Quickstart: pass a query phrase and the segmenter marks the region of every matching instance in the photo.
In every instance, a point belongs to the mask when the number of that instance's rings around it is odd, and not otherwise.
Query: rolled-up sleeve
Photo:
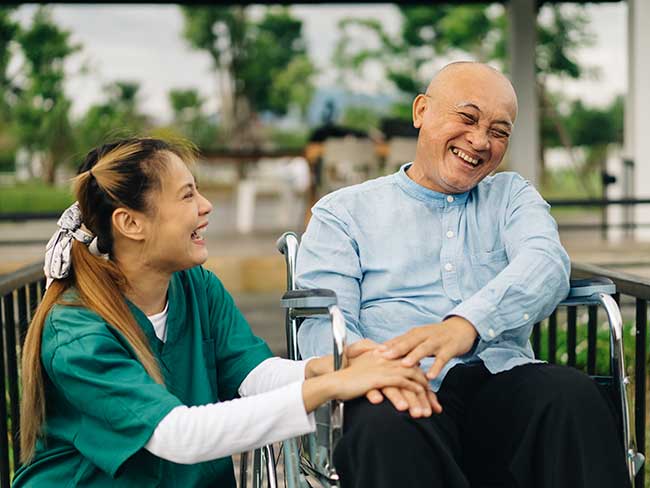
[[[541,320],[550,314],[561,300],[565,298],[569,290],[570,260],[560,241],[555,221],[550,214],[550,207],[527,181],[517,178],[504,215],[503,228],[503,237],[509,264],[497,275],[475,294],[451,310],[446,316],[460,316],[471,322],[477,330],[481,342],[489,343],[507,332],[516,330],[529,331],[525,326]]]
[[[344,220],[345,213],[342,209],[334,210],[327,201],[318,203],[312,210],[313,214],[300,245],[297,262],[297,284],[300,289],[317,288],[327,288],[336,292],[339,306],[343,312],[345,318],[347,331],[347,343],[352,343],[362,338],[359,327],[360,293],[360,282],[362,278],[358,247],[349,230],[349,223]],[[332,353],[332,334],[329,320],[321,318],[310,318],[303,323],[298,333],[299,345],[303,357],[318,356]]]

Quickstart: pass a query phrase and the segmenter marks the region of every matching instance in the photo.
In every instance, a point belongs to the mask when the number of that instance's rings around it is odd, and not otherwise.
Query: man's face
[[[420,129],[415,162],[408,175],[422,185],[443,193],[460,193],[470,190],[499,165],[505,153],[516,114],[516,99],[511,86],[502,76],[484,67],[470,66],[455,69],[443,75],[430,86],[428,95],[419,95],[414,102],[414,125]]]

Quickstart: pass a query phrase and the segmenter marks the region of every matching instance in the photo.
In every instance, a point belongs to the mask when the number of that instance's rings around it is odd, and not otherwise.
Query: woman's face
[[[142,258],[151,266],[165,272],[173,272],[203,264],[208,256],[204,235],[208,222],[208,216],[212,209],[211,203],[199,193],[193,176],[183,161],[176,154],[168,153],[169,162],[166,169],[161,176],[161,189],[152,193],[150,203],[152,210],[146,229],[147,237]]]

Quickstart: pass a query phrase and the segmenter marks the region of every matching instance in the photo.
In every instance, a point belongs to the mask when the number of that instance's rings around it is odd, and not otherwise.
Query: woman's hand
[[[438,414],[442,412],[442,407],[437,398],[436,394],[428,388],[423,393],[414,393],[411,391],[392,386],[387,386],[380,389],[372,389],[366,393],[366,397],[372,404],[378,404],[382,402],[384,398],[388,399],[397,410],[402,411],[408,410],[410,415],[415,418],[430,416],[432,412]],[[385,349],[382,345],[368,339],[363,339],[354,343],[346,348],[346,355],[349,361],[353,364],[358,356],[372,350],[378,349],[382,350]]]
[[[372,390],[377,390],[386,387],[394,387],[420,395],[426,394],[429,388],[428,380],[418,367],[407,367],[399,360],[386,358],[377,350],[370,350],[358,356],[344,369],[305,380],[303,387],[303,398],[307,412],[311,412],[323,403],[331,399],[350,400],[363,395]]]
[[[327,356],[317,357],[309,360],[306,364],[305,369],[305,379],[308,379],[323,375],[334,371],[333,364],[333,358],[332,354]]]
[[[416,394],[424,393],[429,387],[428,379],[419,368],[406,366],[399,359],[388,359],[378,350],[371,350],[355,358],[348,367],[333,373],[337,378],[339,388],[338,389],[336,398],[342,400],[349,400],[362,395],[370,390],[388,387],[396,387],[410,391]]]

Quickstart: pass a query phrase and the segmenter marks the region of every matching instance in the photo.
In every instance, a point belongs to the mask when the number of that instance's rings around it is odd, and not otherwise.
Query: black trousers
[[[438,394],[444,412],[426,419],[412,419],[408,413],[396,411],[387,400],[376,406],[361,398],[345,405],[345,433],[336,448],[334,460],[343,488],[384,488],[413,487],[459,488],[626,488],[630,486],[625,463],[623,443],[616,427],[613,413],[591,378],[573,368],[544,364],[527,364],[493,375],[481,364],[454,366],[447,375]]]

